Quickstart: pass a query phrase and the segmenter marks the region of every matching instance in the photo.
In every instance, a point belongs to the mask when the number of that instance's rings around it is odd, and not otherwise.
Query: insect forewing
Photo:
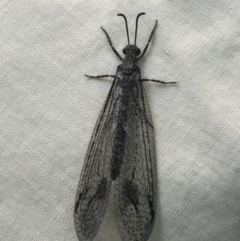
[[[133,74],[127,81],[134,83],[129,94],[129,103],[127,109],[126,131],[125,148],[121,168],[115,184],[115,203],[118,228],[123,241],[146,241],[151,233],[154,223],[156,208],[156,188],[155,159],[155,152],[153,126],[149,107],[147,99],[140,77],[140,72],[136,70]]]
[[[111,184],[110,167],[110,160],[112,156],[112,148],[114,136],[113,129],[115,128],[117,115],[117,110],[118,100],[117,102],[118,87],[116,81],[114,80],[107,98],[101,111],[94,129],[88,148],[80,178],[76,199],[74,213],[74,221],[76,230],[79,240],[84,241],[88,241],[93,240],[97,232],[104,217],[108,202]]]

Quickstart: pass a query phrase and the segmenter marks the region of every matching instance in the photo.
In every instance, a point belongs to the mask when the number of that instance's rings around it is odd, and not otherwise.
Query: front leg
[[[101,28],[104,32],[108,40],[109,44],[114,52],[121,61],[124,59],[121,57],[121,56],[113,46],[112,42],[111,41],[110,37],[107,32],[102,26]]]
[[[87,75],[85,74],[86,77],[95,78],[99,79],[106,78],[110,78],[114,79],[115,77],[115,75],[96,75],[98,76]]]
[[[141,59],[144,55],[147,50],[150,43],[153,35],[157,26],[157,19],[155,23],[155,24],[151,32],[150,36],[148,40],[148,42],[144,49],[142,53],[138,58],[139,59]]]

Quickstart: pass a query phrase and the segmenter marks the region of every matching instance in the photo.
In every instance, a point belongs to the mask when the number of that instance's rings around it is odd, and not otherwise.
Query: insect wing
[[[84,241],[88,241],[93,240],[97,232],[104,217],[108,202],[111,184],[111,179],[109,167],[112,154],[112,148],[114,135],[113,131],[117,116],[116,112],[117,110],[116,105],[119,103],[116,100],[117,89],[118,89],[117,83],[115,79],[110,90],[107,98],[101,111],[91,137],[80,178],[76,199],[74,213],[74,217],[75,227],[79,240]]]
[[[134,87],[129,95],[129,103],[127,108],[126,135],[124,156],[119,175],[116,180],[115,193],[115,203],[118,228],[121,236],[124,241],[146,241],[150,235],[154,224],[156,208],[156,185],[155,162],[156,160],[155,155],[154,136],[151,115],[146,95],[140,79],[140,72],[136,71],[130,78],[129,81],[135,82]]]

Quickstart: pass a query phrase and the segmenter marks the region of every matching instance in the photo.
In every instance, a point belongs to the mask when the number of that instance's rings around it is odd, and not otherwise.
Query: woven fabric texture
[[[122,12],[128,17],[130,38],[133,42],[136,15],[140,12],[147,12],[139,19],[138,45],[142,50],[157,18],[158,26],[152,42],[144,58],[139,62],[142,77],[178,82],[177,86],[163,86],[152,83],[144,83],[151,108],[155,130],[158,182],[158,208],[155,226],[149,241],[240,241],[240,30],[240,0],[197,1],[191,0],[157,0],[143,1],[103,0],[99,1],[75,0],[1,0],[0,5],[0,168],[0,239],[4,241],[77,241],[73,221],[73,206],[80,173],[89,140],[99,112],[109,90],[111,82],[86,78],[83,74],[114,74],[119,61],[109,46],[100,26],[104,26],[110,35],[117,50],[121,52],[127,41],[123,19],[115,15]],[[114,206],[111,202],[102,226],[94,241],[120,240],[114,217]]]

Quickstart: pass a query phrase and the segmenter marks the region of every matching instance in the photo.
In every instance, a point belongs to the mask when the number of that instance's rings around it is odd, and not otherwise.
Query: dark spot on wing
[[[126,197],[126,201],[127,201],[126,205],[130,205],[131,203],[135,208],[137,212],[138,210],[138,189],[136,185],[131,181],[126,181],[123,188],[124,192],[124,196]]]
[[[75,203],[74,211],[75,213],[79,213],[79,209],[78,211],[80,201],[82,198],[83,194],[81,193],[79,193],[78,197]]]
[[[111,161],[111,180],[114,181],[118,176],[120,172],[120,168],[122,163],[122,158],[116,157],[115,156],[114,160]]]
[[[75,204],[74,211],[74,213],[78,213],[79,201],[79,199],[78,199]]]
[[[103,178],[100,183],[99,183],[97,188],[96,197],[97,199],[101,199],[105,198],[107,190],[107,178]]]
[[[126,132],[125,128],[127,116],[126,113],[126,109],[122,109],[124,110],[121,110],[118,119],[118,123],[116,129],[116,134],[113,148],[113,152],[110,166],[111,172],[111,179],[114,180],[117,178],[120,172],[121,167],[123,160],[124,153],[125,147]],[[127,105],[125,102],[124,106],[126,107]],[[123,100],[126,102],[129,100]]]
[[[148,196],[148,199],[150,210],[151,222],[153,222],[155,217],[154,206],[153,208],[153,203],[152,199]]]
[[[107,178],[103,178],[99,184],[98,185],[96,192],[89,200],[88,205],[90,206],[92,202],[92,201],[97,200],[104,199],[106,197],[107,189]]]

